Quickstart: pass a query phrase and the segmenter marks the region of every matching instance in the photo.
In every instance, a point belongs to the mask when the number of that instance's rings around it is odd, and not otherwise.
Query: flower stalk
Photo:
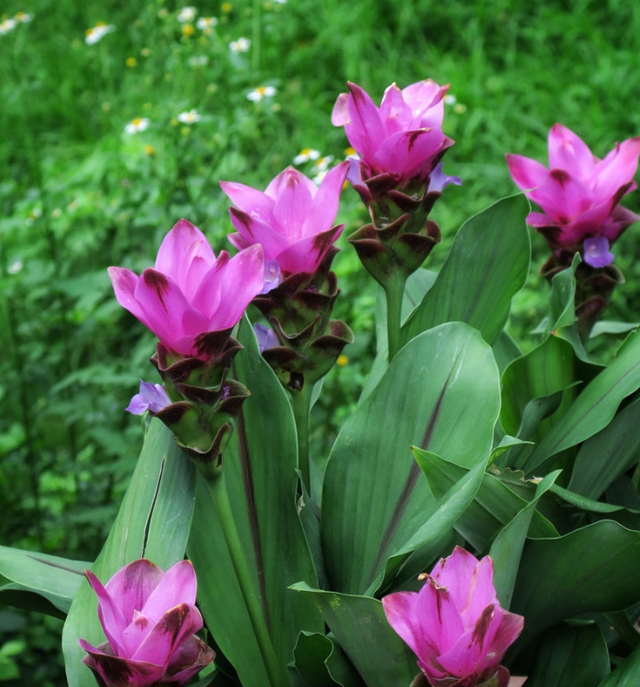
[[[298,464],[303,484],[309,494],[311,493],[310,461],[309,442],[309,431],[311,404],[311,399],[313,388],[313,384],[308,383],[303,385],[299,391],[295,392],[291,392],[291,402],[297,431],[298,453]]]
[[[387,307],[387,327],[388,349],[388,361],[391,362],[401,347],[401,320],[402,304],[407,276],[397,269],[384,284]]]

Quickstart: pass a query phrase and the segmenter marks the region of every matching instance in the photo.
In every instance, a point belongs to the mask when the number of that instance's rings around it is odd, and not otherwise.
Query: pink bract
[[[232,328],[241,318],[252,299],[262,290],[264,282],[263,252],[260,246],[251,246],[231,259],[227,251],[221,251],[217,258],[202,231],[184,219],[179,221],[167,235],[161,244],[154,268],[147,268],[140,277],[126,268],[112,267],[108,270],[118,302],[154,333],[166,349],[181,355],[210,359],[216,352],[209,350],[207,334]]]
[[[314,273],[341,233],[345,225],[332,226],[338,210],[340,196],[348,169],[348,162],[344,162],[329,171],[318,186],[298,170],[289,167],[275,177],[263,192],[236,182],[220,182],[222,189],[234,205],[230,210],[231,220],[237,232],[228,237],[234,246],[241,249],[257,244],[262,245],[266,263],[272,262],[277,264],[283,276],[300,273]]]
[[[586,263],[594,267],[603,267],[611,263],[614,258],[608,249],[627,227],[639,218],[636,214],[619,205],[620,199],[638,187],[633,178],[637,169],[640,152],[640,136],[620,143],[601,160],[593,155],[587,145],[574,133],[560,124],[555,124],[550,130],[548,139],[549,157],[549,170],[537,161],[518,155],[507,154],[506,158],[512,178],[518,187],[526,191],[526,196],[540,206],[544,212],[531,212],[527,219],[528,223],[545,236],[550,246],[557,251],[564,249],[574,252],[581,249]],[[583,245],[584,239],[602,239],[597,242],[591,242],[587,251]]]
[[[418,657],[418,665],[430,681],[453,678],[468,687],[487,679],[499,670],[499,664],[505,652],[523,630],[524,618],[501,609],[493,583],[493,562],[488,556],[479,561],[470,553],[457,546],[452,555],[439,561],[419,592],[399,592],[383,597],[382,602],[388,622]],[[500,673],[508,675],[506,669],[500,669]]]
[[[395,83],[387,88],[379,108],[373,102],[370,96],[359,85],[348,82],[349,93],[340,94],[333,109],[332,122],[335,126],[344,126],[347,138],[360,157],[359,169],[351,169],[349,180],[354,175],[354,186],[357,181],[358,171],[362,181],[380,175],[389,175],[399,187],[410,183],[421,184],[427,179],[444,153],[454,142],[442,133],[443,100],[449,86],[440,86],[429,78],[401,89]]]
[[[116,573],[105,586],[89,571],[84,572],[98,598],[98,617],[108,641],[96,647],[83,639],[78,640],[80,645],[89,654],[82,660],[107,687],[148,687],[152,685],[171,685],[177,687],[186,683],[214,659],[214,651],[193,634],[203,627],[202,617],[195,606],[197,582],[193,567],[189,561],[180,561],[165,572],[145,558],[129,564]]]

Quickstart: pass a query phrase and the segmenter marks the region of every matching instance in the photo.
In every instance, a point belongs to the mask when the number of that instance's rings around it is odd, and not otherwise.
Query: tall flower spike
[[[452,555],[439,561],[419,592],[400,592],[383,597],[382,602],[388,622],[418,657],[418,665],[432,686],[463,687],[506,687],[509,681],[509,671],[499,664],[508,647],[516,640],[523,628],[524,618],[501,609],[493,583],[493,562],[488,556],[479,561],[470,553],[457,546]]]
[[[388,291],[391,282],[401,283],[420,266],[441,237],[438,225],[427,217],[446,185],[451,183],[460,184],[460,179],[444,175],[440,161],[453,141],[441,131],[444,110],[443,99],[449,86],[440,86],[429,78],[401,89],[394,83],[387,88],[380,106],[376,106],[369,95],[359,85],[348,83],[349,93],[340,94],[331,113],[334,126],[343,126],[348,139],[358,155],[350,157],[350,168],[347,178],[360,195],[368,209],[372,222],[360,228],[349,237],[363,264],[373,277]]]
[[[633,178],[637,169],[640,152],[640,137],[626,140],[619,144],[601,160],[594,156],[588,147],[577,135],[561,124],[555,124],[550,130],[548,139],[549,157],[549,170],[537,161],[518,155],[507,154],[506,158],[512,178],[518,187],[526,191],[525,195],[540,206],[544,212],[531,212],[527,219],[528,223],[544,236],[560,261],[570,265],[572,254],[580,250],[586,263],[596,269],[610,265],[614,257],[609,249],[627,227],[638,219],[637,215],[619,205],[620,199],[638,187]]]
[[[140,277],[125,268],[111,267],[109,272],[118,302],[159,337],[156,354],[151,360],[164,380],[164,386],[141,382],[140,393],[134,396],[127,410],[136,414],[148,411],[171,429],[179,446],[193,458],[200,470],[213,477],[220,469],[222,452],[231,435],[235,420],[249,392],[243,385],[227,377],[231,361],[241,347],[230,335],[251,300],[264,289],[265,274],[262,248],[258,245],[249,247],[231,259],[225,250],[216,258],[204,235],[186,220],[181,220],[166,236],[159,250],[155,267],[146,269]]]
[[[554,124],[548,135],[549,169],[537,161],[518,155],[507,154],[506,158],[512,178],[518,187],[525,191],[525,195],[540,206],[543,212],[534,211],[528,215],[527,222],[545,237],[553,253],[539,271],[550,280],[559,272],[570,266],[575,253],[579,251],[584,261],[576,269],[576,313],[580,335],[585,339],[607,305],[616,286],[624,281],[621,272],[613,266],[614,255],[610,248],[628,226],[638,220],[638,215],[619,205],[623,197],[638,187],[634,180],[640,154],[640,137],[626,140],[616,146],[601,160],[593,155],[587,145],[574,133],[560,124]]]
[[[79,645],[89,654],[82,660],[92,671],[100,684],[106,687],[146,687],[168,685],[179,687],[185,684],[215,658],[215,652],[194,634],[203,627],[202,617],[196,606],[196,576],[190,561],[181,561],[172,566],[166,573],[145,558],[129,564],[116,573],[105,586],[89,571],[84,572],[98,599],[98,616],[107,640],[96,648],[84,639],[79,639]]]
[[[159,250],[154,268],[147,268],[140,277],[128,269],[112,266],[108,270],[118,302],[153,332],[168,351],[183,356],[190,356],[209,361],[219,352],[211,347],[212,333],[230,330],[241,318],[253,297],[262,290],[264,282],[263,255],[261,246],[252,246],[232,258],[223,250],[216,258],[205,236],[193,224],[181,219],[166,236]]]
[[[228,238],[240,250],[256,244],[263,246],[266,265],[277,265],[283,277],[301,273],[314,274],[343,230],[344,225],[333,226],[338,209],[340,196],[349,164],[344,162],[328,172],[319,186],[293,167],[289,167],[275,177],[263,192],[238,183],[224,181],[219,184],[234,205],[230,209],[231,220],[237,232]]]

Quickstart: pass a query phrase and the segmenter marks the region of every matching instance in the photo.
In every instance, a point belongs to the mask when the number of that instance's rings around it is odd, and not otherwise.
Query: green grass
[[[141,377],[154,378],[146,359],[153,351],[153,337],[116,305],[105,270],[113,263],[139,270],[152,263],[161,238],[182,215],[207,232],[216,251],[230,246],[224,237],[231,229],[220,178],[263,187],[305,146],[341,158],[347,145],[342,130],[330,126],[331,107],[348,79],[361,84],[378,101],[389,82],[405,85],[427,77],[449,84],[458,104],[447,107],[444,129],[457,143],[446,156],[445,171],[463,177],[463,187],[449,187],[432,215],[442,226],[445,241],[432,255],[431,266],[441,265],[459,224],[488,204],[515,191],[504,162],[504,152],[516,152],[545,161],[547,129],[558,120],[580,134],[600,157],[618,141],[640,134],[640,70],[640,6],[623,0],[523,3],[518,0],[491,0],[399,3],[394,0],[291,0],[286,4],[234,1],[228,13],[216,2],[199,4],[200,16],[217,16],[220,22],[212,34],[183,35],[173,2],[34,0],[31,6],[4,0],[0,15],[32,11],[34,20],[0,36],[0,285],[0,500],[4,514],[0,528],[0,542],[91,559],[99,550],[137,455],[141,434],[141,421],[122,412]],[[324,384],[325,400],[316,410],[316,447],[323,452],[359,391],[373,352],[373,308],[377,292],[343,239],[334,265],[343,291],[335,312],[356,330],[357,343],[345,351],[350,363],[333,371]],[[631,228],[616,246],[617,262],[629,280],[615,295],[608,318],[638,319],[638,228]],[[529,284],[515,299],[512,332],[523,337],[540,320],[548,288],[535,273],[548,252],[541,237],[533,234],[534,266]],[[349,233],[366,217],[354,192],[344,193],[340,216]],[[94,45],[84,44],[85,31],[101,20],[117,28]],[[254,105],[245,95],[258,85],[273,85],[278,91],[273,98]],[[133,136],[124,133],[125,124],[137,117],[150,118],[150,128]],[[248,54],[231,54],[228,43],[244,35],[254,42]],[[178,113],[195,107],[203,118],[188,128],[176,121]],[[624,203],[640,212],[638,193]]]

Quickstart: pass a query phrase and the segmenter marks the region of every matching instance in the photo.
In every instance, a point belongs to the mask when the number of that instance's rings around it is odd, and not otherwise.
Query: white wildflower
[[[308,148],[304,148],[293,160],[294,165],[299,165],[310,160],[317,160],[320,156],[320,152],[316,150]]]
[[[253,102],[257,102],[261,101],[265,98],[271,97],[275,95],[276,91],[275,87],[269,86],[259,86],[251,91],[247,94],[247,98]]]
[[[190,6],[181,9],[177,16],[177,20],[182,23],[192,22],[195,18],[197,14],[197,8]]]
[[[148,118],[135,118],[125,126],[125,132],[130,135],[143,131],[149,127],[150,121]]]
[[[230,50],[234,53],[244,53],[249,51],[251,45],[251,41],[244,37],[240,37],[237,41],[233,41],[229,44]]]
[[[177,116],[178,121],[185,124],[190,125],[196,122],[200,121],[201,117],[194,108],[193,110],[182,112]]]
[[[86,44],[91,45],[96,43],[102,39],[106,35],[116,30],[114,25],[108,25],[102,22],[100,22],[94,27],[88,29],[85,33],[85,40]]]
[[[218,19],[215,17],[202,17],[198,19],[196,24],[197,28],[206,32],[208,31],[210,32],[218,23]]]
[[[23,268],[23,262],[19,259],[14,261],[8,266],[7,271],[10,274],[14,275],[19,273]]]
[[[0,23],[0,36],[8,33],[16,27],[17,23],[15,19],[6,19]]]

